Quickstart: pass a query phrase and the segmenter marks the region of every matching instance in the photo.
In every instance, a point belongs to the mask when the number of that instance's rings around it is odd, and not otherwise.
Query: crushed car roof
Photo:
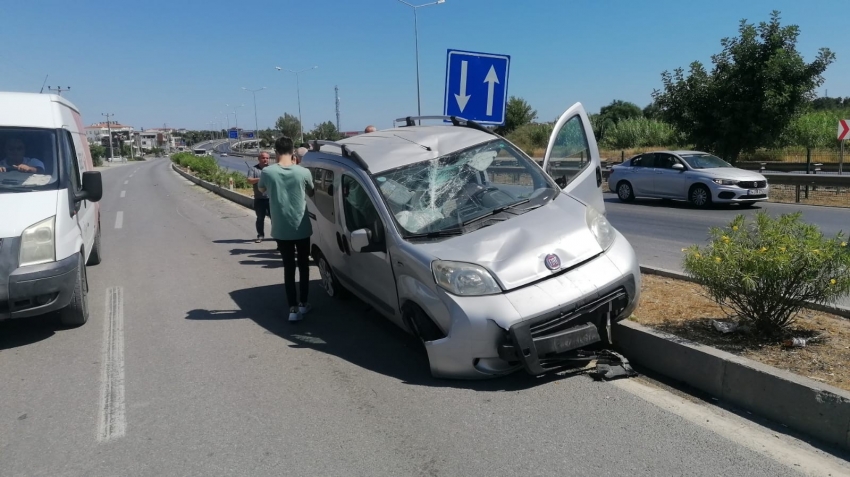
[[[348,149],[357,153],[367,165],[371,173],[379,173],[392,169],[444,156],[453,152],[477,145],[498,138],[491,134],[467,127],[447,125],[435,126],[413,126],[394,128],[360,135],[338,141],[338,143],[346,145]],[[331,146],[323,145],[320,151],[338,154],[340,149]]]

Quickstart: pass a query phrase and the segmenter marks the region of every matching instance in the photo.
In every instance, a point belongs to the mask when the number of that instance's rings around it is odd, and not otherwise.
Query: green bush
[[[532,123],[523,125],[508,134],[506,138],[525,152],[530,156],[533,156],[535,150],[544,149],[547,147],[549,139],[553,129],[553,124],[545,123]]]
[[[641,147],[674,145],[678,140],[678,135],[672,126],[663,122],[640,117],[636,118],[624,119],[612,125],[606,127],[602,141],[604,147],[616,149],[627,149]]]
[[[171,155],[171,158],[173,162],[182,167],[188,168],[200,178],[204,180],[222,187],[229,187],[229,181],[232,177],[234,184],[234,188],[248,188],[252,186],[247,182],[247,177],[240,172],[230,171],[220,167],[214,157],[208,156],[196,156],[191,153],[182,152]]]
[[[841,233],[832,238],[825,238],[816,226],[800,221],[801,213],[787,214],[772,219],[766,212],[760,212],[752,224],[746,222],[744,216],[739,215],[725,228],[712,228],[710,232],[711,242],[705,247],[693,246],[685,250],[684,270],[705,287],[709,294],[728,314],[737,316],[767,338],[775,338],[792,323],[797,313],[809,302],[830,303],[850,292],[850,249]]]

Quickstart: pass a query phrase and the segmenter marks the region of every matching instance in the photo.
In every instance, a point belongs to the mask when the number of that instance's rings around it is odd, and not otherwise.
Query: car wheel
[[[98,229],[95,237],[94,244],[92,248],[86,265],[96,265],[100,264],[102,260],[101,245],[101,229],[98,223]]]
[[[711,204],[711,194],[709,190],[706,186],[699,184],[692,186],[689,192],[689,200],[694,207],[702,208],[706,207]]]
[[[337,299],[341,299],[345,297],[345,293],[346,291],[338,281],[334,274],[330,265],[323,255],[319,255],[318,260],[318,266],[320,274],[322,287],[330,297]]]
[[[73,295],[70,303],[64,308],[60,310],[59,314],[61,323],[66,326],[80,326],[86,323],[89,316],[89,312],[87,300],[88,288],[86,271],[82,253],[79,260]]]
[[[630,183],[626,181],[621,181],[617,186],[617,194],[619,199],[624,202],[629,202],[633,201],[635,197],[633,191],[632,187]]]
[[[757,201],[744,201],[746,202],[741,202],[740,205],[743,208],[750,208],[754,206],[756,202]]]

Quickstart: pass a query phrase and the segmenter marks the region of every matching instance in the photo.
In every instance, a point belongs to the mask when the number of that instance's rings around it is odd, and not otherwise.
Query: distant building
[[[89,144],[102,144],[105,142],[108,146],[108,139],[103,139],[108,136],[110,129],[112,132],[114,137],[122,137],[126,140],[129,140],[134,130],[133,126],[126,126],[112,121],[108,126],[106,122],[102,122],[93,124],[85,128],[86,132],[86,136]],[[116,134],[117,133],[124,133],[122,134]]]

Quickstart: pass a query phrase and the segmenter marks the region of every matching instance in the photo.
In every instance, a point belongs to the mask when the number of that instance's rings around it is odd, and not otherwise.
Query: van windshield
[[[0,193],[14,193],[56,189],[59,183],[59,173],[56,160],[58,152],[55,130],[46,129],[0,127]]]
[[[391,170],[375,176],[376,183],[399,227],[402,234],[407,237],[446,233],[468,233],[487,224],[482,219],[493,215],[493,220],[504,220],[542,205],[553,198],[559,190],[556,184],[524,154],[505,141],[498,139],[433,159]]]

